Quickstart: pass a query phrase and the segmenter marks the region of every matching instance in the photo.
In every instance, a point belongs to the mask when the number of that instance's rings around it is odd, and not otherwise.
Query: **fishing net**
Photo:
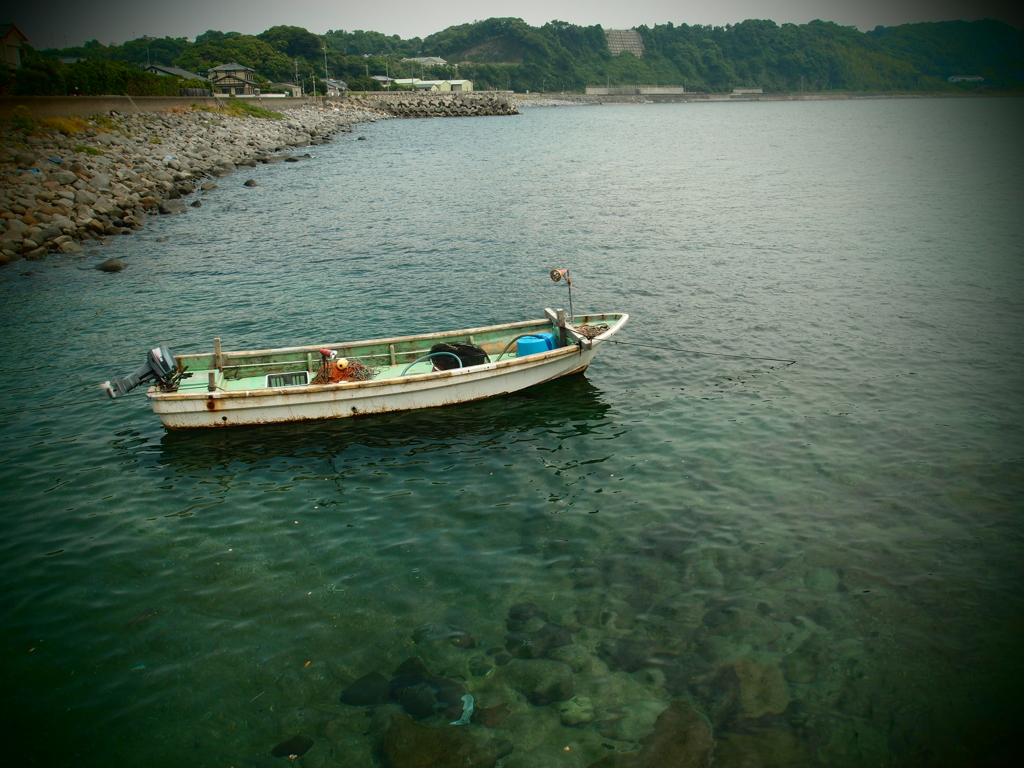
[[[595,324],[589,324],[575,327],[575,330],[589,339],[593,339],[599,335],[609,330],[609,325],[602,323]]]
[[[324,357],[319,370],[313,379],[311,384],[323,384],[345,382],[370,381],[380,372],[378,368],[366,365],[355,360],[350,360],[343,366],[342,361],[334,360]]]

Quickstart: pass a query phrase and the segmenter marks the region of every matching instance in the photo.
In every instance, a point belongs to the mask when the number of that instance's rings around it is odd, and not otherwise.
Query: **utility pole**
[[[323,46],[324,56],[325,76],[325,80],[329,79],[329,74],[327,64],[327,56],[326,45]]]

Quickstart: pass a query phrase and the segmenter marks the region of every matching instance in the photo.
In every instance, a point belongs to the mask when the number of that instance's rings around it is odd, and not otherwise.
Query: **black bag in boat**
[[[450,354],[438,355],[432,359],[435,370],[448,370],[460,367],[458,363],[451,355],[455,355],[462,363],[461,368],[491,362],[486,352],[481,348],[471,344],[456,342],[454,343],[438,343],[431,347],[431,353],[445,352]]]

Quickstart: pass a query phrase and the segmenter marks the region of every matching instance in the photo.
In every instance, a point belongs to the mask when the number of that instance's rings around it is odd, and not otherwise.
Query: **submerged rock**
[[[573,696],[572,698],[555,706],[564,725],[575,726],[591,722],[595,717],[595,708],[591,699],[583,696]]]
[[[418,724],[406,715],[393,715],[381,741],[381,751],[387,764],[393,768],[462,768],[469,765],[475,768],[492,768],[499,759],[511,753],[513,745],[503,740],[479,738],[467,729],[444,726],[431,728]]]
[[[538,659],[529,661],[515,660],[506,667],[505,677],[513,687],[519,690],[534,706],[545,706],[551,703],[570,699],[576,692],[571,668],[566,664],[548,659]]]
[[[464,648],[472,648],[477,645],[476,641],[468,631],[456,628],[453,628],[448,637],[449,642],[455,647]]]
[[[277,745],[271,750],[271,754],[275,757],[303,756],[314,744],[313,740],[301,735],[297,735]]]
[[[249,179],[244,182],[244,186],[249,187],[254,187],[258,186],[258,182],[253,179]]]
[[[652,732],[642,738],[639,753],[611,755],[591,764],[589,768],[704,768],[709,765],[715,745],[710,726],[698,712],[681,701],[674,701],[658,715]],[[721,765],[747,765],[747,763],[730,763],[720,762]]]
[[[340,702],[352,706],[374,706],[386,703],[390,697],[388,680],[378,672],[372,672],[359,679],[343,690],[340,696]]]
[[[101,271],[113,273],[122,271],[127,265],[121,260],[114,258],[110,258],[95,266],[95,268]]]
[[[657,719],[666,708],[667,702],[660,700],[642,700],[628,703],[621,706],[608,708],[605,713],[604,719],[596,725],[598,731],[607,738],[624,741],[639,741],[652,732]]]
[[[503,702],[494,706],[487,708],[476,708],[473,717],[473,722],[481,724],[490,727],[497,727],[512,713],[507,704]]]
[[[739,696],[742,714],[746,717],[756,719],[768,713],[778,714],[784,712],[789,703],[789,699],[782,673],[778,667],[763,665],[749,658],[739,658],[732,665],[740,683]]]

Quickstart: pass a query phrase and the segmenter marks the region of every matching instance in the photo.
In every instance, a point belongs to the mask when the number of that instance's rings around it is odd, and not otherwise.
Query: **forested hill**
[[[726,91],[739,87],[761,87],[766,91],[942,91],[966,87],[1004,90],[1024,88],[1024,32],[1011,25],[994,20],[913,24],[887,28],[879,27],[867,34],[830,22],[814,21],[801,26],[754,19],[722,27],[665,24],[637,27],[644,49],[639,57],[626,53],[611,55],[601,26],[582,27],[555,20],[537,29],[518,19],[496,18],[449,28],[423,40],[422,53],[459,63],[459,73],[472,79],[518,90],[580,90],[586,85],[683,85],[692,90]],[[986,85],[954,86],[946,80],[953,75],[981,75]]]
[[[496,88],[520,91],[581,91],[588,85],[681,85],[692,91],[720,92],[759,86],[767,92],[959,92],[1024,91],[1024,31],[996,20],[937,22],[877,28],[868,33],[821,20],[798,26],[753,19],[722,27],[668,24],[636,27],[643,51],[612,54],[602,26],[583,27],[556,20],[536,28],[516,18],[495,18],[451,27],[423,39],[405,39],[370,31],[331,31],[319,36],[299,27],[277,26],[255,36],[209,30],[191,42],[184,38],[140,39],[109,47],[92,40],[83,47],[34,52],[24,70],[46,69],[8,84],[8,92],[42,92],[53,73],[59,56],[83,56],[94,67],[101,61],[132,68],[150,61],[198,72],[233,60],[256,69],[261,84],[294,80],[296,73],[309,91],[314,78],[344,78],[355,91],[380,88],[373,76],[473,79],[476,89]],[[448,64],[432,67],[401,61],[406,57],[441,56]],[[949,83],[949,76],[983,76],[984,82]]]

